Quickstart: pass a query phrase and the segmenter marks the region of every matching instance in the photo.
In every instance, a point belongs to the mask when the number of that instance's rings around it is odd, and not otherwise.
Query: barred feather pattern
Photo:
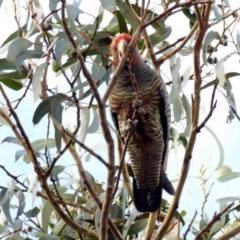
[[[132,72],[135,76],[137,82],[139,94],[139,98],[142,102],[142,110],[137,115],[138,122],[131,138],[127,149],[129,154],[135,179],[136,179],[137,188],[150,191],[154,191],[159,185],[161,169],[166,152],[166,148],[169,136],[169,129],[171,118],[171,114],[167,91],[163,80],[150,67],[143,63],[141,67],[132,65]],[[123,72],[117,77],[117,81],[110,96],[110,108],[116,125],[119,130],[121,136],[124,142],[127,136],[126,123],[128,119],[131,119],[134,111],[132,104],[136,97],[136,92],[128,75],[129,74]],[[166,126],[162,126],[162,118],[166,119]]]

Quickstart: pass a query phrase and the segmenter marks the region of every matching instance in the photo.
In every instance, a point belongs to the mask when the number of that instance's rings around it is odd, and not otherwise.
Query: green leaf
[[[186,96],[185,95],[184,93],[182,96],[182,101],[183,107],[185,111],[186,117],[186,127],[184,132],[180,134],[181,136],[188,137],[190,133],[191,123],[191,107],[189,102]]]
[[[7,60],[11,62],[15,62],[17,55],[23,51],[27,51],[27,49],[31,47],[33,43],[27,39],[23,38],[18,38],[20,39],[16,39],[10,44],[7,56]]]
[[[127,23],[126,23],[125,19],[120,11],[117,10],[115,13],[116,16],[118,21],[119,31],[121,33],[128,33]]]
[[[45,63],[43,63],[36,67],[35,73],[33,75],[32,83],[32,87],[34,102],[36,102],[39,98],[41,87],[41,79],[42,73],[45,68],[47,65],[46,61]]]
[[[100,0],[101,4],[102,7],[106,10],[112,12],[115,10],[116,10],[117,6],[115,2],[115,0]]]
[[[6,86],[13,90],[17,91],[23,88],[24,85],[22,84],[23,83],[17,80],[10,79],[8,80],[0,80],[0,82],[1,82]]]
[[[217,83],[219,82],[218,79],[214,79],[216,80],[213,80],[210,82],[204,85],[195,92],[197,92],[207,88],[213,85],[219,84]]]
[[[82,107],[80,111],[81,111],[81,124],[79,136],[79,141],[83,143],[85,142],[86,137],[87,133],[90,120],[90,111],[88,107]],[[78,151],[81,151],[81,147],[79,147],[80,150]]]
[[[197,20],[196,14],[195,13],[190,11],[190,7],[186,7],[182,8],[182,11],[185,16],[190,20],[190,22],[194,24]]]
[[[212,225],[211,229],[209,233],[209,236],[211,236],[221,230],[225,224],[226,214],[228,213],[226,213],[221,216],[219,221],[215,222],[213,226]]]
[[[62,65],[61,61],[63,54],[64,54],[68,51],[70,50],[68,49],[72,49],[72,46],[70,42],[64,39],[60,39],[56,44],[55,50],[55,54],[56,60],[59,66],[61,67]]]
[[[139,25],[139,24],[133,13],[131,9],[127,4],[126,2],[119,0],[115,0],[116,3],[119,9],[123,16],[131,26],[132,27],[134,32],[136,31]]]
[[[2,205],[2,210],[4,214],[4,215],[7,219],[9,223],[10,223],[13,228],[15,227],[15,225],[11,216],[10,211],[10,202],[11,198],[8,198],[6,202]]]
[[[43,150],[46,146],[49,148],[53,148],[55,147],[55,143],[54,139],[49,138],[46,142],[46,139],[40,139],[33,142],[31,144],[35,151],[39,151]]]
[[[156,45],[162,42],[169,37],[172,31],[172,29],[169,25],[168,27],[166,27],[160,31],[150,35],[149,37],[152,44],[155,45]]]
[[[37,156],[39,156],[38,152],[39,152],[47,147],[48,148],[52,148],[56,147],[55,139],[53,139],[49,138],[48,140],[44,139],[40,139],[32,142],[31,144]],[[30,163],[31,161],[28,155],[25,155],[23,159],[26,163]]]
[[[15,72],[4,73],[0,73],[0,81],[2,82],[4,80],[8,81],[9,80],[16,79],[14,80],[19,79],[26,79],[28,75],[28,72],[26,71],[22,71],[21,74],[17,71],[13,71]]]
[[[17,30],[14,32],[9,36],[8,37],[3,43],[1,46],[1,48],[13,40],[19,37],[19,31]],[[26,29],[27,24],[24,25],[24,26],[20,28],[20,31],[25,31]]]
[[[62,66],[62,70],[63,69],[66,71],[68,69],[76,66],[76,64],[79,64],[77,59],[75,58],[69,58],[66,63],[65,62]],[[62,72],[61,68],[57,63],[56,61],[52,67],[53,67],[57,70],[53,70],[58,73],[55,75],[58,76],[62,74]]]
[[[38,239],[41,240],[60,240],[60,237],[59,237],[52,235],[48,234],[44,234]]]
[[[92,67],[92,76],[95,81],[97,81],[101,79],[106,74],[106,70],[105,67],[101,66],[102,65],[93,64]]]
[[[30,218],[35,217],[39,214],[40,210],[38,207],[34,207],[33,209],[28,211],[27,213],[26,211],[26,216],[28,216]]]
[[[224,160],[224,150],[221,143],[218,138],[216,134],[206,125],[205,124],[205,129],[212,135],[216,142],[219,148],[220,155],[218,165],[215,170],[215,171],[222,167]]]
[[[149,219],[142,219],[144,220],[140,220],[131,225],[131,226],[128,232],[128,235],[133,235],[138,233],[142,231],[146,228],[148,220]]]
[[[59,0],[52,0],[50,1],[49,2],[49,9],[51,12],[54,12],[53,14],[53,16],[58,23],[60,20],[61,20],[59,16],[58,17],[58,12],[55,12],[53,11],[57,10],[57,6],[59,2]]]
[[[26,155],[26,151],[24,150],[18,150],[15,154],[15,162],[18,160],[22,157]]]
[[[0,206],[1,206],[10,198],[14,191],[15,185],[15,180],[12,178],[11,177],[8,181],[8,189],[5,189],[5,188],[1,191],[0,198]]]
[[[18,219],[22,214],[26,205],[25,198],[25,196],[22,191],[19,190],[15,195],[18,199],[18,208],[16,218]]]
[[[21,145],[18,141],[19,140],[15,137],[7,137],[3,139],[1,143],[7,142],[8,143],[13,143]]]
[[[233,77],[240,76],[240,73],[234,72],[228,72],[230,73],[226,73],[225,77],[228,79]]]
[[[54,211],[54,206],[53,208],[52,204],[48,201],[47,200],[43,207],[41,215],[42,223],[42,229],[46,232],[48,232],[48,225],[50,222],[50,217],[53,211]]]
[[[213,40],[215,39],[220,40],[221,38],[218,32],[214,31],[211,31],[207,33],[204,40],[203,45],[203,52],[202,50],[203,57],[203,61],[205,65],[209,65],[207,63],[207,51],[208,47]]]
[[[7,70],[16,70],[16,68],[15,64],[9,61],[5,58],[1,59],[0,60],[0,71]]]
[[[220,13],[218,8],[217,7],[215,3],[214,2],[212,6],[213,12],[217,21],[217,23],[220,23],[222,21],[222,17],[221,13]]]
[[[201,230],[207,225],[206,221],[202,218],[200,221],[199,226],[200,231]]]
[[[67,226],[66,222],[62,219],[60,219],[54,226],[53,231],[53,235],[57,236],[61,236],[61,235],[66,227]]]
[[[229,172],[231,173],[227,173],[219,177],[218,176],[218,181],[222,182],[226,182],[230,180],[232,180],[236,178],[239,178],[240,176],[240,172]]]
[[[216,65],[215,68],[215,70],[216,76],[219,82],[219,86],[222,87],[224,86],[226,80],[225,75],[224,68],[224,64],[225,58],[224,58],[220,60],[219,60]]]
[[[62,115],[63,109],[62,102],[65,100],[61,97],[56,97],[53,101],[51,107],[51,113],[53,118],[60,124],[62,124]],[[55,139],[58,152],[59,151],[61,151],[61,146],[62,134],[60,130],[54,124],[55,134]]]
[[[130,232],[130,227],[134,224],[132,224],[136,217],[139,213],[136,209],[137,208],[133,208],[123,228],[123,237],[125,238],[128,232],[129,230]]]
[[[55,98],[61,98],[62,100],[68,97],[66,96],[68,95],[62,94],[61,93],[49,97],[43,100],[38,106],[35,111],[33,116],[33,120],[32,120],[34,124],[38,124],[45,115],[51,111],[51,107],[52,103],[53,102]]]
[[[105,54],[109,54],[109,45],[104,45],[106,46],[100,46],[99,45],[98,50]],[[88,56],[97,55],[100,53],[94,48],[90,48],[87,53]],[[82,52],[83,56],[86,52],[86,50],[83,50]]]
[[[24,51],[21,51],[16,57],[15,62],[17,69],[21,75],[22,71],[22,63],[24,60],[33,58],[40,59],[43,57],[44,53],[42,52],[37,52],[34,50],[28,50]]]
[[[85,13],[82,10],[77,7],[76,7],[73,5],[68,5],[66,8],[66,10],[68,17],[70,28],[71,26],[71,31],[72,35],[76,36],[78,44],[81,45],[85,39],[80,35],[79,30],[75,24],[75,20],[78,16],[81,13]]]
[[[96,110],[97,109],[92,108],[93,114],[93,119],[91,123],[88,128],[87,133],[91,133],[90,134],[94,133],[98,130],[100,125],[99,120],[98,114]]]
[[[217,198],[217,202],[219,202],[221,204],[225,204],[229,202],[238,201],[240,201],[240,197],[237,197],[233,196],[235,197],[226,197],[218,199]]]

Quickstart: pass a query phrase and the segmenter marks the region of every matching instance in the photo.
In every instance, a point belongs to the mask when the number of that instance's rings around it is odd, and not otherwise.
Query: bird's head
[[[128,45],[131,41],[132,38],[131,35],[124,33],[123,33],[114,38],[110,46],[110,53],[113,57],[113,62],[116,64],[114,65],[118,65],[125,53],[127,49]],[[136,48],[132,53],[131,63],[132,65],[142,61],[141,57]]]

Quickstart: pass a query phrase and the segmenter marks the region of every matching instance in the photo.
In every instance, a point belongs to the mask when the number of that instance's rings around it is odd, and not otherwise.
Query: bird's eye
[[[113,51],[116,52],[117,50],[117,49],[114,45],[113,47]]]

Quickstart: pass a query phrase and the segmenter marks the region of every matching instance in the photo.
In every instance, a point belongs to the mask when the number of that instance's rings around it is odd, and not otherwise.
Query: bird
[[[117,133],[124,144],[126,142],[129,130],[128,124],[134,128],[130,137],[127,148],[133,172],[133,199],[136,209],[140,212],[154,212],[159,211],[161,205],[162,195],[162,189],[174,196],[175,191],[163,169],[164,162],[166,155],[170,132],[171,112],[168,96],[165,84],[160,75],[158,74],[144,62],[136,47],[133,51],[130,58],[128,57],[123,68],[116,77],[116,82],[109,96],[109,103],[110,111]],[[110,45],[110,53],[112,57],[113,65],[113,72],[114,72],[125,53],[128,46],[131,41],[132,36],[126,33],[122,33],[113,39]],[[138,90],[137,94],[129,72],[134,76]],[[135,111],[135,126],[131,120]]]

